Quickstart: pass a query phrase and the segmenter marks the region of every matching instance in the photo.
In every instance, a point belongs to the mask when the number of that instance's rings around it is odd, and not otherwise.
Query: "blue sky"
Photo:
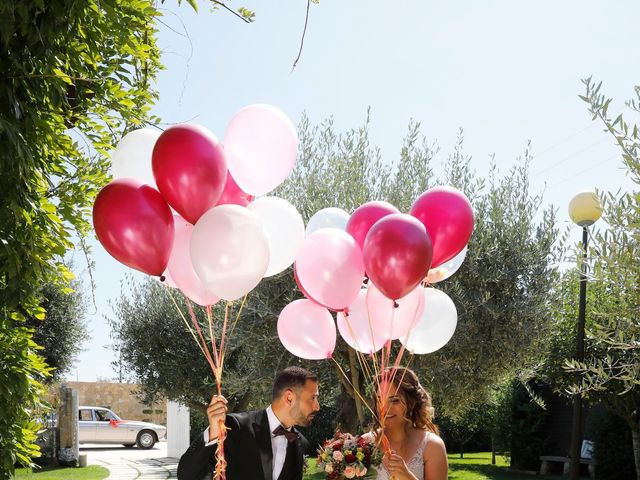
[[[623,102],[632,96],[634,84],[640,82],[640,51],[637,47],[636,19],[640,17],[640,2],[628,0],[611,2],[581,0],[522,2],[503,0],[430,1],[326,0],[312,6],[301,59],[293,73],[291,68],[298,51],[306,7],[305,0],[231,1],[233,7],[245,6],[256,11],[256,22],[248,25],[222,10],[211,13],[207,2],[201,1],[199,14],[185,4],[177,7],[175,0],[165,1],[159,39],[166,68],[159,76],[157,87],[161,96],[155,112],[169,123],[191,121],[205,125],[222,139],[226,124],[238,109],[250,103],[270,103],[285,111],[296,124],[304,111],[315,124],[332,115],[339,130],[360,126],[371,106],[371,140],[381,148],[385,161],[396,161],[409,119],[420,121],[425,137],[441,146],[440,160],[451,151],[459,128],[464,128],[466,150],[478,172],[485,172],[492,153],[500,169],[507,170],[523,152],[527,141],[532,140],[534,157],[531,169],[531,187],[534,192],[544,191],[544,202],[559,206],[559,222],[567,224],[566,206],[575,192],[595,187],[606,190],[631,189],[631,182],[624,176],[616,147],[599,124],[593,122],[578,95],[584,93],[580,79],[590,75],[604,82],[603,91],[614,99],[612,113],[625,108]],[[104,316],[112,314],[108,301],[116,298],[126,270],[93,241],[96,308],[90,305],[87,319],[93,336],[68,379],[91,380],[116,377],[109,364],[112,359]],[[75,264],[84,281],[87,277],[79,254]]]

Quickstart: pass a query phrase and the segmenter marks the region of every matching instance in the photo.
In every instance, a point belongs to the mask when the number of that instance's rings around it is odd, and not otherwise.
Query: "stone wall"
[[[150,405],[143,404],[137,394],[140,387],[136,384],[100,382],[71,382],[63,382],[68,386],[78,390],[79,406],[97,406],[106,407],[112,410],[123,419],[146,421],[166,426],[166,401],[162,400]],[[57,395],[59,391],[59,385],[54,385],[49,390],[50,396],[49,400],[55,404]]]

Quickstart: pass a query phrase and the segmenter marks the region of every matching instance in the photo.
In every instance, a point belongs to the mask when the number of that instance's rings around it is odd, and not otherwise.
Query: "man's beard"
[[[299,407],[300,406],[295,406],[292,411],[292,415],[295,420],[295,425],[302,426],[308,426],[312,421],[314,414],[314,412],[307,416],[303,415]]]

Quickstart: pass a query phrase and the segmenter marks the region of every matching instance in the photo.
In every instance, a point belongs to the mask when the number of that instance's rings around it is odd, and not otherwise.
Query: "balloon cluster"
[[[309,221],[306,232],[307,236],[295,260],[294,275],[299,288],[307,298],[293,302],[284,308],[278,319],[278,334],[285,348],[297,356],[308,359],[329,358],[333,353],[337,336],[330,310],[337,312],[337,330],[348,345],[362,353],[372,354],[396,338],[412,353],[430,353],[444,346],[454,333],[457,321],[455,305],[445,293],[425,286],[448,278],[461,266],[466,254],[466,247],[473,230],[474,216],[470,202],[463,193],[452,187],[441,186],[429,189],[416,199],[407,215],[387,202],[374,201],[363,204],[350,215],[342,209],[330,208],[320,210]]]
[[[304,239],[304,222],[294,206],[283,199],[265,196],[255,199],[277,187],[291,172],[297,158],[297,134],[294,126],[283,112],[269,105],[251,105],[241,110],[231,119],[222,143],[206,128],[193,124],[178,124],[161,133],[145,128],[128,133],[116,148],[112,161],[114,180],[100,191],[93,207],[93,221],[98,240],[111,255],[125,265],[151,275],[163,277],[199,305],[211,305],[222,299],[230,301],[243,297],[256,286],[263,277],[277,274],[290,266]]]

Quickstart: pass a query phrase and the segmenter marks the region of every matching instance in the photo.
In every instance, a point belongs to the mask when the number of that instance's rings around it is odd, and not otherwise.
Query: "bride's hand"
[[[389,473],[392,478],[396,480],[415,480],[416,478],[410,471],[407,466],[404,460],[401,456],[396,454],[392,452],[384,455],[383,460],[386,469]]]

